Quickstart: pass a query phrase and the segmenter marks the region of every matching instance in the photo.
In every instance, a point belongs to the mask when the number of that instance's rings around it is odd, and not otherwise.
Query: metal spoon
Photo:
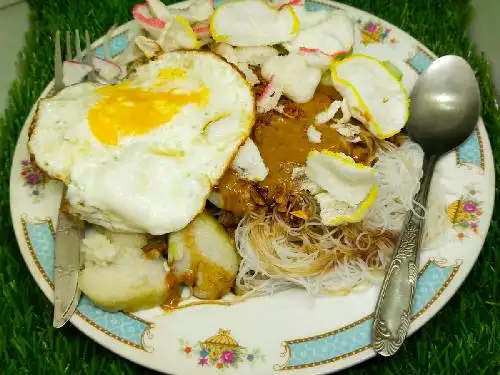
[[[478,121],[480,112],[480,92],[473,70],[463,58],[456,56],[445,56],[435,60],[420,77],[412,91],[411,96],[410,114],[407,129],[411,139],[422,147],[425,154],[423,168],[423,177],[419,191],[415,197],[416,204],[413,211],[407,213],[402,231],[391,262],[386,273],[376,307],[372,333],[372,343],[375,351],[384,356],[390,356],[399,349],[406,337],[410,323],[418,270],[418,257],[424,226],[424,208],[427,203],[428,193],[436,163],[441,156],[457,147],[470,136]]]

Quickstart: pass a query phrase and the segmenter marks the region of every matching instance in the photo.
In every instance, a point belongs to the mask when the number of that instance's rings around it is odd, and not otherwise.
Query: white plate
[[[378,288],[374,288],[342,297],[328,297],[312,300],[303,292],[298,290],[250,300],[230,307],[215,305],[197,306],[166,314],[160,308],[133,314],[103,312],[83,297],[71,322],[89,337],[123,357],[147,367],[170,374],[203,374],[218,373],[223,369],[228,373],[269,375],[284,369],[302,374],[330,373],[353,365],[376,355],[370,346],[371,324]],[[482,247],[492,214],[494,194],[494,168],[491,148],[484,125],[480,120],[476,131],[459,149],[446,156],[439,164],[435,183],[445,187],[451,221],[443,246],[422,252],[411,333],[415,332],[439,311],[460,286],[476,261]],[[33,114],[32,110],[20,135],[15,152],[10,183],[10,204],[15,231],[22,254],[34,278],[49,299],[53,300],[54,253],[53,230],[62,187],[54,181],[41,182],[39,173],[30,166],[27,148],[28,130]],[[409,91],[419,75],[435,57],[431,52],[407,34],[390,24],[362,11],[341,4],[315,1],[306,3],[310,10],[332,7],[344,8],[357,25],[355,51],[391,61],[404,73],[403,83]],[[119,27],[111,45],[112,54],[119,54],[128,44],[127,32],[132,22]],[[48,95],[50,85],[41,96]]]

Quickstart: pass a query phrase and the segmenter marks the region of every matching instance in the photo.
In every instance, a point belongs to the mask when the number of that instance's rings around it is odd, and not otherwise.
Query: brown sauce
[[[210,259],[205,255],[203,250],[199,248],[200,244],[196,243],[194,230],[190,224],[184,231],[184,256],[189,256],[189,264],[186,268],[177,269],[175,263],[169,262],[170,270],[166,275],[165,279],[166,295],[162,307],[166,311],[172,311],[177,309],[183,300],[182,295],[182,287],[186,286],[190,287],[193,296],[204,300],[218,300],[228,293],[234,283],[235,275],[230,271]]]
[[[157,259],[163,255],[167,255],[168,247],[165,239],[162,235],[161,237],[152,237],[148,239],[148,242],[142,249],[146,258],[151,259]]]
[[[309,126],[315,123],[315,118],[317,114],[327,109],[333,100],[341,100],[341,96],[333,87],[319,86],[312,100],[304,104],[297,104],[285,99],[279,100],[284,109],[284,114],[273,111],[257,115],[252,137],[260,152],[265,164],[269,169],[268,177],[263,181],[255,183],[239,179],[237,175],[232,169],[228,169],[219,182],[218,190],[222,197],[225,210],[241,215],[247,212],[255,210],[258,206],[267,206],[274,203],[285,204],[290,194],[297,190],[292,175],[293,169],[304,165],[310,151],[327,149],[334,152],[342,152],[352,157],[358,162],[369,163],[369,153],[366,145],[350,143],[334,129],[327,124],[322,124],[315,127],[322,133],[321,143],[311,143],[308,138],[307,133]],[[256,91],[257,96],[261,88],[257,86]],[[337,116],[341,116],[340,110]]]
[[[175,310],[181,301],[182,300],[180,282],[177,277],[174,273],[169,271],[166,275],[165,280],[166,291],[167,291],[165,298],[161,307],[166,311],[170,311]]]

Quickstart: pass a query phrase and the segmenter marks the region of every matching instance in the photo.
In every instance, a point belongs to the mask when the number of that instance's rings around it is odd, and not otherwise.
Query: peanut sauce
[[[325,86],[319,86],[312,100],[304,104],[298,104],[286,99],[280,99],[284,114],[273,111],[257,115],[252,137],[269,171],[268,175],[264,181],[257,182],[242,181],[232,169],[228,169],[219,182],[218,190],[222,197],[225,210],[241,215],[254,210],[258,207],[275,203],[285,204],[291,193],[298,189],[292,177],[293,168],[304,166],[309,152],[315,150],[327,149],[333,152],[341,152],[352,157],[358,162],[367,164],[369,160],[369,153],[366,145],[350,143],[327,123],[314,126],[322,134],[320,143],[311,143],[308,138],[307,133],[309,126],[315,124],[315,118],[317,114],[327,109],[334,100],[342,100],[341,96],[333,87]],[[335,117],[339,118],[342,114],[340,110]],[[256,90],[257,96],[260,89],[258,86]]]

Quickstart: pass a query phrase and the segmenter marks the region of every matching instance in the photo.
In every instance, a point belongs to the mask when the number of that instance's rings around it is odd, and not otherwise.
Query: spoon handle
[[[420,248],[425,222],[424,218],[429,189],[437,159],[434,154],[424,159],[423,177],[419,191],[416,195],[414,209],[406,214],[402,231],[391,261],[384,279],[377,303],[372,331],[372,343],[375,351],[384,356],[390,356],[398,350],[406,338],[411,319],[412,308],[418,272],[418,252]]]

